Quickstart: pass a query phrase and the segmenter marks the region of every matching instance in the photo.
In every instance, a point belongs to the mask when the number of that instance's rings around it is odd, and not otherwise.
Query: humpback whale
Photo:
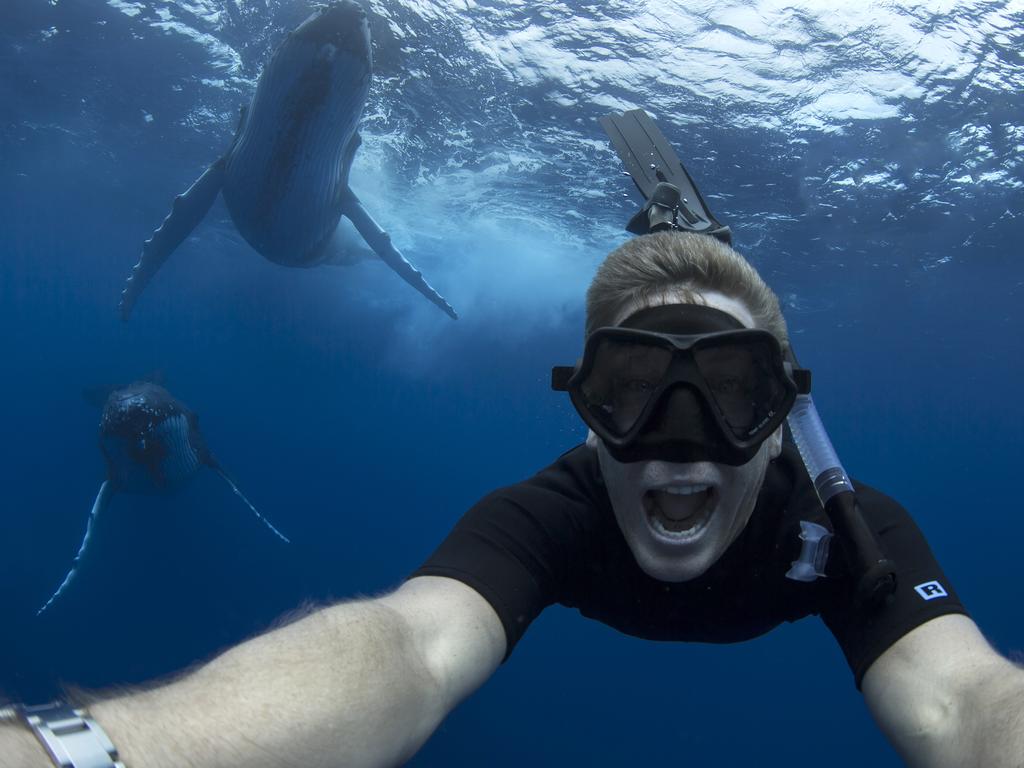
[[[222,194],[234,224],[244,239],[267,260],[290,267],[310,267],[325,264],[349,264],[359,259],[366,246],[354,244],[353,226],[369,248],[400,276],[454,319],[456,312],[395,247],[388,235],[369,215],[349,185],[349,171],[361,140],[357,129],[369,88],[372,66],[369,26],[364,9],[353,0],[337,0],[313,13],[285,38],[260,76],[250,104],[243,108],[235,136],[226,154],[219,158],[173,203],[171,212],[145,245],[121,295],[121,317],[126,320],[144,288],[175,249],[202,220],[218,195]]]
[[[269,530],[285,543],[290,541],[258,512],[212,455],[198,426],[198,416],[163,387],[151,381],[139,381],[110,393],[104,405],[100,423],[100,446],[107,463],[107,479],[101,484],[88,519],[86,531],[72,565],[59,587],[37,613],[42,614],[66,589],[76,576],[79,563],[89,545],[94,523],[116,492],[135,494],[166,494],[179,489],[203,466],[209,467],[224,479],[234,492]]]

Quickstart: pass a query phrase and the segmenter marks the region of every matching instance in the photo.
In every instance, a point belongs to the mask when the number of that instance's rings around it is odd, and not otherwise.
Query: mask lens
[[[703,345],[693,351],[696,364],[720,414],[734,436],[745,441],[754,437],[774,416],[785,395],[783,385],[779,378],[771,345],[761,339],[740,343],[729,341],[724,343]]]
[[[580,390],[588,411],[612,433],[619,436],[625,435],[634,427],[655,391],[664,378],[672,359],[672,351],[661,346],[636,340],[625,342],[611,338],[600,339],[593,355],[593,363],[587,376],[581,383]]]

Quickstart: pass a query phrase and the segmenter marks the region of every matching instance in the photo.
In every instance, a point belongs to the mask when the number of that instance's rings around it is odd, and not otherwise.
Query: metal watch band
[[[76,709],[61,700],[44,705],[16,707],[23,720],[33,731],[58,768],[126,768],[118,759],[117,750],[101,727],[82,709]]]

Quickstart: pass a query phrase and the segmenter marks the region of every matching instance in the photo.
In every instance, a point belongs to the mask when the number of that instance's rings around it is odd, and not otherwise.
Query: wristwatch
[[[74,708],[66,702],[57,700],[48,704],[34,706],[14,705],[13,710],[19,718],[29,726],[58,768],[125,768],[125,764],[119,761],[117,751],[108,736],[84,709]]]

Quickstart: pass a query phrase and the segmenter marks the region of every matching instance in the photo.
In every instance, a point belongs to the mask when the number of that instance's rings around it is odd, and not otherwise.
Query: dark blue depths
[[[585,281],[633,206],[612,154],[600,151],[572,178],[600,177],[602,196],[570,198],[594,229],[551,239],[551,258],[570,261],[556,307],[539,307],[530,282],[470,282],[462,265],[488,256],[471,237],[429,237],[429,217],[394,216],[395,238],[429,244],[413,254],[464,317],[450,322],[375,262],[324,274],[283,270],[259,259],[231,231],[222,204],[162,273],[131,324],[121,324],[115,308],[123,276],[169,203],[210,160],[233,126],[201,134],[163,116],[188,114],[190,93],[165,86],[208,64],[191,48],[164,36],[147,39],[147,73],[115,66],[116,56],[140,56],[123,15],[99,3],[49,5],[14,2],[0,34],[0,338],[3,439],[0,469],[0,690],[15,698],[42,699],[61,681],[91,688],[172,674],[256,632],[299,605],[391,589],[426,556],[467,506],[488,490],[531,474],[584,436],[570,407],[546,386],[550,365],[570,363],[578,353]],[[911,510],[979,625],[1005,654],[1024,648],[1017,551],[1024,534],[1017,481],[1022,429],[1024,225],[1020,187],[985,188],[954,198],[951,214],[915,206],[925,188],[854,194],[825,209],[810,178],[841,161],[887,150],[923,167],[943,166],[941,133],[962,119],[937,104],[929,115],[935,132],[913,142],[895,121],[816,136],[798,155],[787,152],[787,138],[767,128],[718,127],[711,113],[701,129],[664,129],[686,155],[689,140],[703,153],[692,168],[706,192],[730,192],[711,203],[736,231],[738,243],[783,296],[801,361],[815,371],[816,400],[850,473],[892,494]],[[539,618],[504,669],[441,727],[413,765],[719,765],[825,763],[835,766],[899,765],[868,718],[836,645],[814,618],[738,647],[641,643],[555,607]],[[104,468],[97,442],[98,413],[81,397],[82,388],[120,383],[156,369],[170,389],[199,414],[211,449],[251,500],[293,540],[283,547],[211,473],[170,498],[116,497],[74,588],[40,620],[32,617],[73,557]],[[525,228],[569,224],[551,214],[565,201],[564,181],[548,164],[526,181],[519,215],[486,231],[511,258]],[[269,46],[267,29],[293,25],[303,14],[281,12],[273,22],[240,16],[232,42],[251,71]],[[600,105],[584,104],[571,116],[524,103],[516,113],[525,126],[570,125],[598,143]],[[417,136],[423,154],[391,156],[398,185],[420,166],[443,166]],[[383,105],[411,111],[381,87],[371,97],[369,133],[396,128],[379,116]],[[1019,119],[1020,97],[993,95],[987,108],[993,126]],[[378,34],[379,79],[398,73],[401,46]],[[212,107],[227,114],[240,99],[229,93]],[[44,49],[36,36],[53,26],[57,44]],[[139,103],[155,116],[151,129],[140,121]],[[430,101],[413,105],[429,121]],[[534,252],[521,269],[544,263]],[[103,40],[90,23],[106,20]]]

